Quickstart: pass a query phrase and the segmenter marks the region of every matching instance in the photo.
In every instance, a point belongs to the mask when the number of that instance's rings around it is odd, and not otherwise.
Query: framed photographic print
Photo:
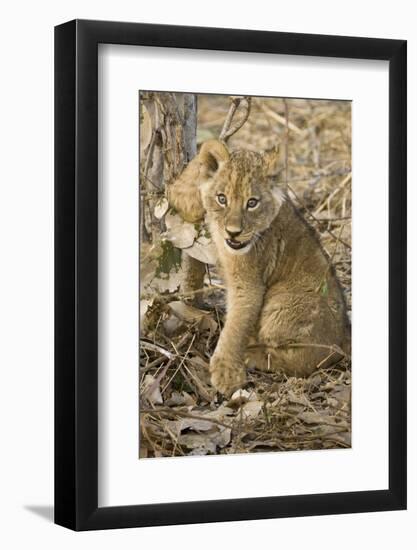
[[[75,530],[100,529],[406,509],[406,41],[76,20],[55,28],[55,230],[56,280],[55,403],[55,522]]]

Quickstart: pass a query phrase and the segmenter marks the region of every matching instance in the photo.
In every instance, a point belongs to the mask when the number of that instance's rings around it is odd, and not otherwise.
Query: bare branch
[[[233,135],[244,125],[248,118],[250,114],[251,106],[251,96],[231,96],[231,103],[228,114],[225,120],[223,127],[219,136],[219,140],[226,143],[229,138]],[[241,106],[242,114],[241,118],[232,125],[233,119],[236,112]]]

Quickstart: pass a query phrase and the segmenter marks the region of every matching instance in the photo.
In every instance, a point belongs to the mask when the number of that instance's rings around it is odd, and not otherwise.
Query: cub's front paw
[[[227,356],[222,356],[214,355],[210,362],[211,383],[221,394],[228,396],[232,394],[235,390],[241,388],[246,382],[246,373],[243,361],[241,362],[236,362],[236,360],[228,360]]]

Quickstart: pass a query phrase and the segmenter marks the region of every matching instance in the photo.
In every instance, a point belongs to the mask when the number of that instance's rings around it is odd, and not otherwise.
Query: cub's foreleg
[[[244,385],[246,380],[245,359],[245,352],[249,339],[256,325],[263,302],[264,289],[259,286],[237,284],[231,288],[228,288],[226,321],[210,363],[211,381],[214,387],[220,392],[226,395],[230,394],[236,389]]]

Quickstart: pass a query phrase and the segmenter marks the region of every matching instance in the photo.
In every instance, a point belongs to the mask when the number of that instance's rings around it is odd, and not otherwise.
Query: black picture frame
[[[395,40],[225,29],[172,26],[97,21],[75,20],[55,27],[55,523],[76,530],[86,530],[270,518],[394,510],[406,509],[406,112],[406,40]],[[382,60],[389,61],[389,489],[328,494],[314,494],[113,507],[98,507],[98,313],[98,45],[103,43],[280,54]]]

